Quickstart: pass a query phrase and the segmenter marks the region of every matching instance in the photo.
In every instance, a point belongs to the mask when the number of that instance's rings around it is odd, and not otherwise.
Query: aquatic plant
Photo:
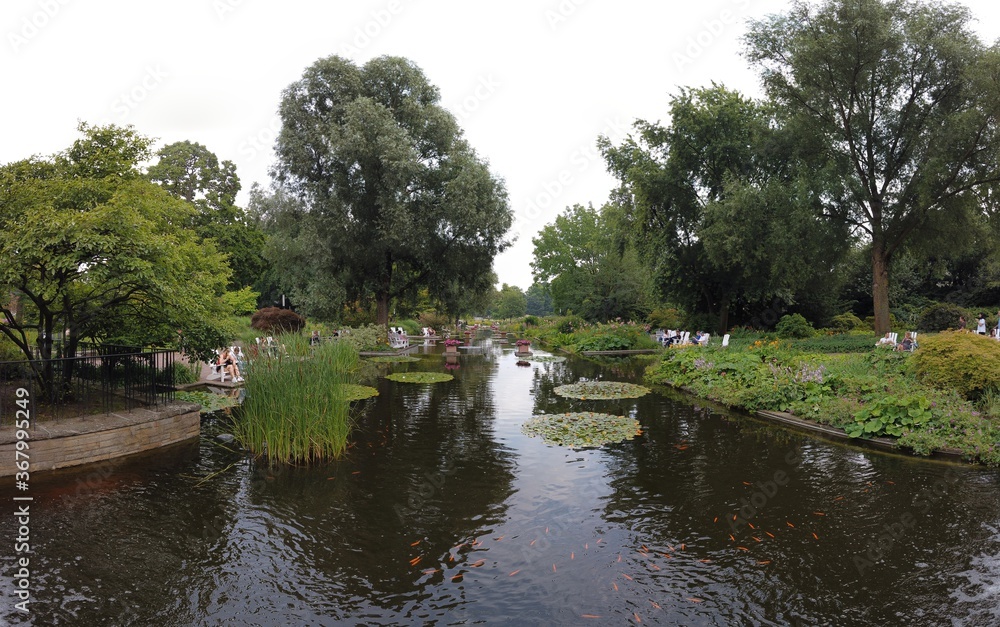
[[[623,382],[603,381],[589,381],[560,386],[554,389],[554,393],[561,396],[586,400],[603,400],[633,398],[637,398],[649,393],[650,389],[643,386]]]
[[[407,383],[436,383],[449,381],[453,379],[453,376],[444,373],[426,372],[408,372],[404,373],[394,373],[386,376],[387,379],[398,382]]]
[[[522,425],[521,430],[525,435],[541,437],[546,444],[575,448],[597,447],[606,444],[629,440],[642,433],[638,420],[624,416],[590,412],[575,412],[560,414],[544,414],[533,416]]]
[[[241,412],[234,422],[233,433],[243,446],[256,455],[265,457],[270,463],[304,463],[339,457],[345,450],[351,427],[350,390],[346,385],[354,383],[358,362],[357,352],[346,343],[336,342],[322,344],[310,350],[306,342],[289,339],[286,351],[272,357],[262,354],[250,358],[245,382],[246,395]]]
[[[378,363],[412,363],[421,361],[421,358],[405,355],[388,355],[386,356],[377,356],[368,358],[367,361]]]

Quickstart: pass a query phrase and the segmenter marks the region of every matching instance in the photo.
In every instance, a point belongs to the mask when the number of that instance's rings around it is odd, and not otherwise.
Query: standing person
[[[318,330],[313,330],[309,342],[311,346],[316,346],[321,343],[321,339]]]
[[[984,314],[980,313],[977,324],[977,333],[981,335],[986,335],[986,322]]]
[[[958,330],[965,330],[966,328],[967,322],[963,315],[959,316],[958,326]]]

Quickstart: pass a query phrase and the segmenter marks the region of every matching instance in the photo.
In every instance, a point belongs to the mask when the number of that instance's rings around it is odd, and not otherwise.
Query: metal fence
[[[46,419],[101,414],[163,404],[172,401],[174,396],[174,350],[143,350],[133,347],[102,345],[82,345],[76,357],[0,362],[0,422],[11,423],[17,409],[23,408],[25,398],[30,399],[34,419]]]

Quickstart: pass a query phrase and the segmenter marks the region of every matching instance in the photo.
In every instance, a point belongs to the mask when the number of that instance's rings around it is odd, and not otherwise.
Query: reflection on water
[[[269,469],[208,438],[143,457],[33,478],[31,519],[33,612],[26,616],[11,609],[15,598],[10,577],[1,580],[7,603],[3,617],[12,624],[161,625],[227,624],[250,625],[598,624],[773,625],[997,624],[1000,604],[997,470],[943,464],[844,447],[710,408],[666,390],[624,401],[582,401],[556,397],[552,388],[584,378],[639,382],[644,361],[579,359],[517,367],[512,347],[484,341],[482,350],[465,352],[449,365],[438,346],[420,347],[421,362],[378,367],[380,371],[447,370],[455,380],[434,386],[378,381],[379,396],[362,402],[357,435],[345,459],[319,467]],[[642,437],[596,450],[574,451],[550,446],[520,433],[520,424],[532,414],[583,410],[635,416],[644,428]],[[0,551],[5,575],[14,571],[12,516],[3,516],[0,530],[8,541]],[[10,504],[13,492],[6,485],[0,496]]]

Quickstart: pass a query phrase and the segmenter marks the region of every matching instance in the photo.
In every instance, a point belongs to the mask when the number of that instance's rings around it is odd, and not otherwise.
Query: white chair
[[[710,335],[711,334],[708,333],[704,334],[699,342],[700,346],[707,346],[709,343]]]
[[[727,347],[729,343],[730,335],[731,334],[726,334],[723,336],[722,343],[722,347]]]
[[[896,344],[898,343],[898,333],[892,331],[889,335],[889,338],[894,346]]]
[[[681,339],[679,343],[681,345],[687,345],[689,342],[690,332],[686,331],[681,334]]]
[[[214,380],[218,378],[220,381],[224,383],[228,374],[225,369],[218,361],[220,354],[218,350],[215,350],[212,362],[209,363],[210,369],[210,374],[205,378],[208,380]]]

